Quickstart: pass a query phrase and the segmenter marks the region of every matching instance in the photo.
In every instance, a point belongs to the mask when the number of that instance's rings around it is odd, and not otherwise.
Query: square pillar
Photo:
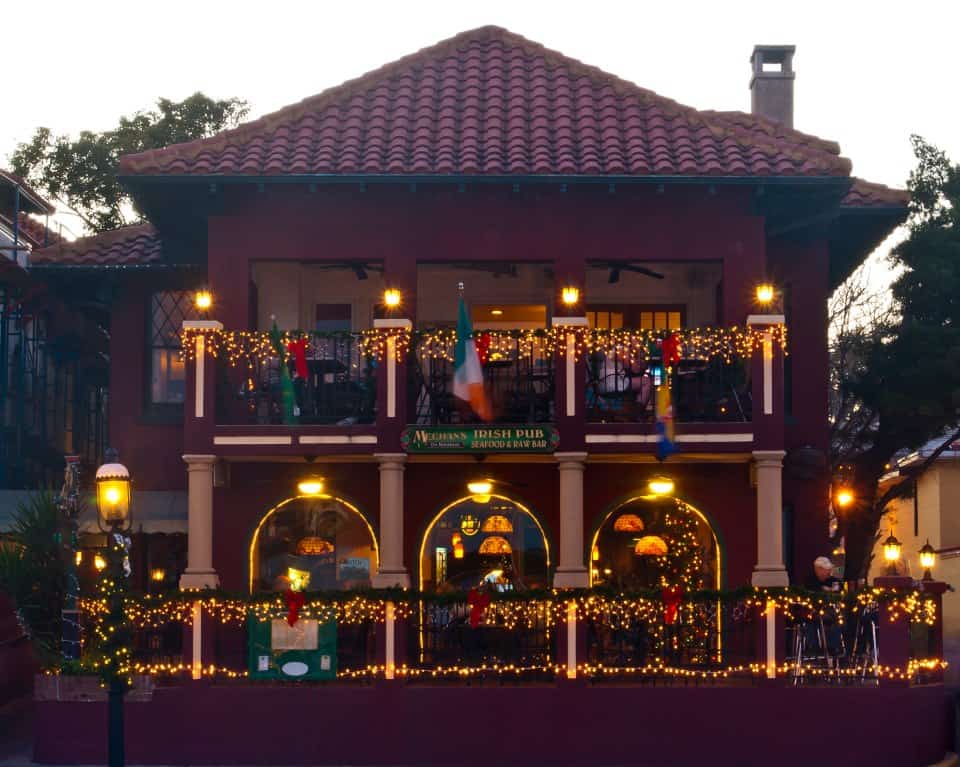
[[[589,588],[589,573],[584,562],[583,518],[584,514],[583,495],[583,475],[587,452],[558,452],[554,455],[558,463],[560,482],[560,531],[559,560],[553,583],[555,588]]]
[[[180,589],[185,590],[190,589],[219,588],[219,580],[212,563],[212,545],[213,475],[216,455],[184,455],[183,460],[187,463],[188,479],[188,559],[187,568],[180,580]]]
[[[757,561],[751,580],[753,586],[760,587],[784,587],[789,585],[789,578],[783,562],[782,529],[782,467],[785,454],[784,450],[758,450],[753,452],[756,471],[757,525]]]
[[[404,529],[403,511],[404,489],[403,478],[407,455],[402,453],[375,454],[379,464],[380,488],[380,521],[379,568],[372,580],[374,588],[410,587],[410,578],[404,563],[403,551]]]

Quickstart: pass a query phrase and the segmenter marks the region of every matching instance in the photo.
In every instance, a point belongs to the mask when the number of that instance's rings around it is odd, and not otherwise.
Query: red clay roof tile
[[[841,203],[842,207],[865,208],[906,208],[910,199],[910,193],[905,190],[896,189],[855,178],[849,191]]]
[[[627,175],[848,176],[851,166],[835,144],[745,113],[696,111],[497,27],[483,27],[453,37],[308,99],[214,137],[124,157],[119,166],[126,175],[454,174]]]
[[[30,259],[31,265],[86,266],[117,266],[152,263],[160,261],[162,257],[161,241],[154,227],[150,224],[135,224],[100,234],[69,241],[65,240],[45,248],[33,251]]]

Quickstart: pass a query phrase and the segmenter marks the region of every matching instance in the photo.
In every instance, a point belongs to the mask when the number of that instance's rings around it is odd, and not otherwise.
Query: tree
[[[901,487],[878,496],[878,482],[899,450],[914,449],[958,424],[960,409],[960,166],[952,165],[945,154],[916,135],[911,138],[918,164],[907,183],[912,195],[908,237],[892,251],[891,263],[899,272],[891,287],[892,306],[885,307],[868,296],[866,314],[853,323],[858,305],[862,309],[865,295],[849,284],[835,298],[835,310],[840,306],[832,351],[832,462],[834,471],[846,475],[854,489],[858,502],[842,516],[841,529],[846,541],[848,577],[863,577],[868,569],[879,522],[891,501],[906,490]]]
[[[135,222],[140,218],[131,199],[117,179],[117,167],[121,156],[211,136],[226,128],[234,127],[248,112],[247,102],[236,98],[214,100],[199,92],[180,102],[160,98],[155,109],[140,111],[129,117],[121,117],[117,128],[102,132],[83,131],[76,139],[66,135],[53,136],[49,128],[39,127],[28,142],[20,143],[10,158],[12,170],[50,198],[60,199],[79,214],[91,229],[100,232]]]

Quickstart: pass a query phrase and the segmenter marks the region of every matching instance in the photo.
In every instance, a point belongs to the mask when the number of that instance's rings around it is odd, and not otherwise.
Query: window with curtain
[[[163,405],[183,404],[185,396],[185,365],[180,353],[181,348],[180,333],[183,321],[197,319],[199,315],[194,305],[192,291],[163,291],[154,293],[151,298],[149,333],[150,359],[150,387],[149,398],[150,404]]]

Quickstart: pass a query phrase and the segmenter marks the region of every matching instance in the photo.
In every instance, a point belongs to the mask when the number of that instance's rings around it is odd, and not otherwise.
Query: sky
[[[749,56],[755,43],[796,44],[795,128],[839,142],[856,175],[892,186],[903,186],[914,163],[908,136],[918,132],[960,162],[960,103],[955,49],[960,10],[958,0],[845,0],[794,2],[698,2],[486,0],[470,2],[414,0],[337,2],[180,0],[147,3],[140,0],[35,3],[13,0],[3,8],[0,42],[8,67],[15,67],[0,114],[0,167],[19,141],[26,141],[38,125],[59,134],[111,128],[119,116],[149,107],[159,96],[179,100],[199,90],[215,98],[238,96],[249,101],[253,118],[300,100],[467,29],[493,23],[697,109],[749,109]]]

